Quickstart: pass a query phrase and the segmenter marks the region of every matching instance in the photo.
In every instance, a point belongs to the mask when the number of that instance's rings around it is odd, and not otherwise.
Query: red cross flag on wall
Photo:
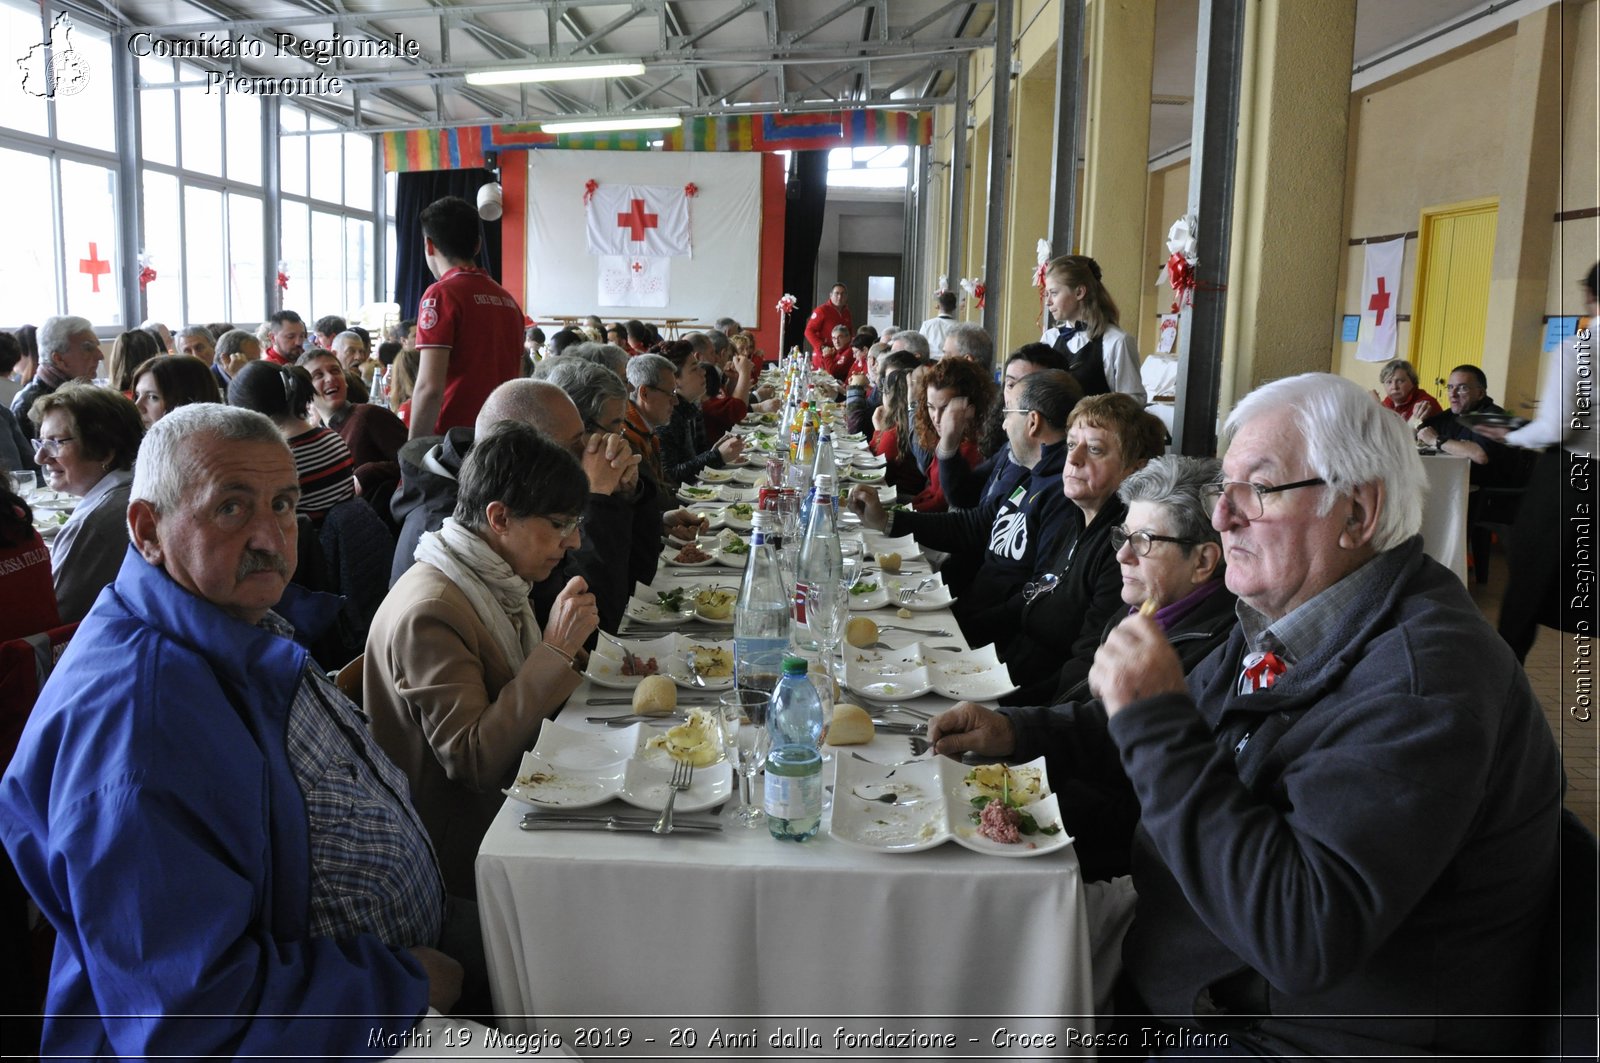
[[[586,233],[589,254],[638,258],[691,256],[688,198],[681,187],[611,185],[601,182],[586,205]]]
[[[1405,238],[1401,237],[1390,241],[1366,244],[1360,327],[1356,356],[1359,361],[1385,362],[1397,356],[1397,316],[1399,309],[1400,282],[1403,266]]]

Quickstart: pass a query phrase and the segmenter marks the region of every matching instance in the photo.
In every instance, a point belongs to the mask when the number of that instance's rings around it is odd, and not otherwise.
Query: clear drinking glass
[[[771,742],[766,725],[770,694],[751,688],[729,690],[720,696],[719,701],[726,746],[740,781],[740,800],[727,814],[731,822],[746,829],[764,825],[765,815],[760,803],[752,800],[753,781],[766,757]]]
[[[824,696],[824,734],[831,721],[835,671],[834,660],[849,620],[849,584],[841,583],[807,589],[806,613],[807,627],[818,643],[820,675],[818,685]]]

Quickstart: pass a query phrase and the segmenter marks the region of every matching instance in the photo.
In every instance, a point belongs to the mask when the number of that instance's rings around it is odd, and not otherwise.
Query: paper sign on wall
[[[671,259],[633,256],[599,256],[598,283],[598,302],[601,307],[665,307],[668,303]]]

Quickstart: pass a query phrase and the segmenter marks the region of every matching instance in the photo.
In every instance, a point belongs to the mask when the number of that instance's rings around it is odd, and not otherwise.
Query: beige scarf
[[[438,569],[467,596],[479,618],[495,639],[513,670],[517,671],[542,638],[529,598],[531,584],[512,570],[508,562],[495,552],[481,536],[448,517],[438,532],[425,533],[420,539],[414,555],[416,561],[426,563]]]

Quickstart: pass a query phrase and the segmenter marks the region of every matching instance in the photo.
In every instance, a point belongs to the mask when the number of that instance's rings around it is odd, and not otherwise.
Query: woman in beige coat
[[[474,899],[474,856],[526,749],[532,746],[543,719],[553,714],[582,680],[574,660],[599,623],[595,601],[581,577],[570,581],[556,599],[542,632],[529,605],[529,585],[547,577],[568,549],[576,547],[589,485],[574,456],[527,424],[503,421],[472,447],[461,469],[456,510],[437,532],[422,536],[414,564],[394,586],[372,622],[364,660],[364,700],[376,740],[410,779],[412,799],[430,834],[450,895]]]

